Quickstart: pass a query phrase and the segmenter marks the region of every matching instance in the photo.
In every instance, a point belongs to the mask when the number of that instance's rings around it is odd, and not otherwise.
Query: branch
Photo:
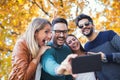
[[[0,23],[0,27],[3,29],[4,29],[4,25],[3,27],[2,23]]]
[[[44,7],[40,7],[40,5],[34,0],[35,1],[31,1],[31,2],[41,9],[44,13],[50,17],[52,17],[47,13],[49,12],[47,12],[42,8]]]
[[[51,4],[55,7],[54,3],[52,1],[48,0]]]
[[[4,4],[8,1],[5,0],[4,0],[0,1],[1,6],[2,5],[6,5]]]
[[[88,3],[84,6],[87,6],[91,3],[89,1],[85,0],[85,2]]]
[[[21,35],[16,32],[11,32],[12,35]]]
[[[60,6],[63,7],[63,2],[64,1],[60,0],[60,4],[61,2]]]
[[[0,48],[0,51],[5,51],[9,52],[7,51],[12,52],[12,50],[8,49],[6,49]]]
[[[76,11],[76,16],[79,16],[77,15],[78,13],[78,6],[77,4]]]

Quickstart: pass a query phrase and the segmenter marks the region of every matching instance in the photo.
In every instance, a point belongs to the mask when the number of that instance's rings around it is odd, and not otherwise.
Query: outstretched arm
[[[60,75],[67,75],[72,74],[72,70],[71,72],[72,69],[71,66],[71,62],[72,58],[74,58],[78,56],[77,54],[71,54],[69,55],[65,58],[65,59],[56,70],[56,73]]]

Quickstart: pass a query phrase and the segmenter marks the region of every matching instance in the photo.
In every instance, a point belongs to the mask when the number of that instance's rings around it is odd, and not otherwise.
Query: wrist
[[[64,71],[61,67],[61,65],[60,65],[56,67],[55,72],[57,75],[63,75]]]
[[[38,60],[37,59],[33,59],[32,61],[33,63],[38,64]]]
[[[103,59],[102,57],[102,62],[108,62],[106,55],[104,53]]]

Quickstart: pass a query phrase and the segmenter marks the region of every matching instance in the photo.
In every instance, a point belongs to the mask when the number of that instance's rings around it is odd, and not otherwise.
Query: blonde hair
[[[24,35],[25,35],[25,38],[27,46],[30,51],[30,53],[31,53],[33,58],[35,58],[37,56],[40,46],[39,47],[38,43],[35,38],[35,33],[39,31],[44,28],[46,24],[50,24],[51,26],[51,24],[48,20],[40,18],[35,18],[28,26],[28,27]]]

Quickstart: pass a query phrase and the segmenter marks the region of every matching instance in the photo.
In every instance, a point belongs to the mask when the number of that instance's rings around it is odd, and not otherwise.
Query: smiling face
[[[91,36],[94,30],[94,25],[87,19],[83,19],[78,22],[78,26],[82,26],[84,27],[80,28],[82,32],[82,34],[88,37]],[[88,23],[89,23],[89,24],[88,25]]]
[[[35,33],[35,37],[39,45],[40,46],[46,45],[44,44],[51,39],[51,25],[47,24],[46,24],[44,28]]]
[[[62,46],[65,42],[65,41],[67,34],[68,29],[66,24],[64,23],[57,23],[54,25],[53,32],[53,40],[55,44],[55,45],[60,46]]]
[[[68,36],[66,39],[66,44],[73,50],[71,51],[76,51],[80,49],[80,43],[78,39],[76,37],[72,36]]]

